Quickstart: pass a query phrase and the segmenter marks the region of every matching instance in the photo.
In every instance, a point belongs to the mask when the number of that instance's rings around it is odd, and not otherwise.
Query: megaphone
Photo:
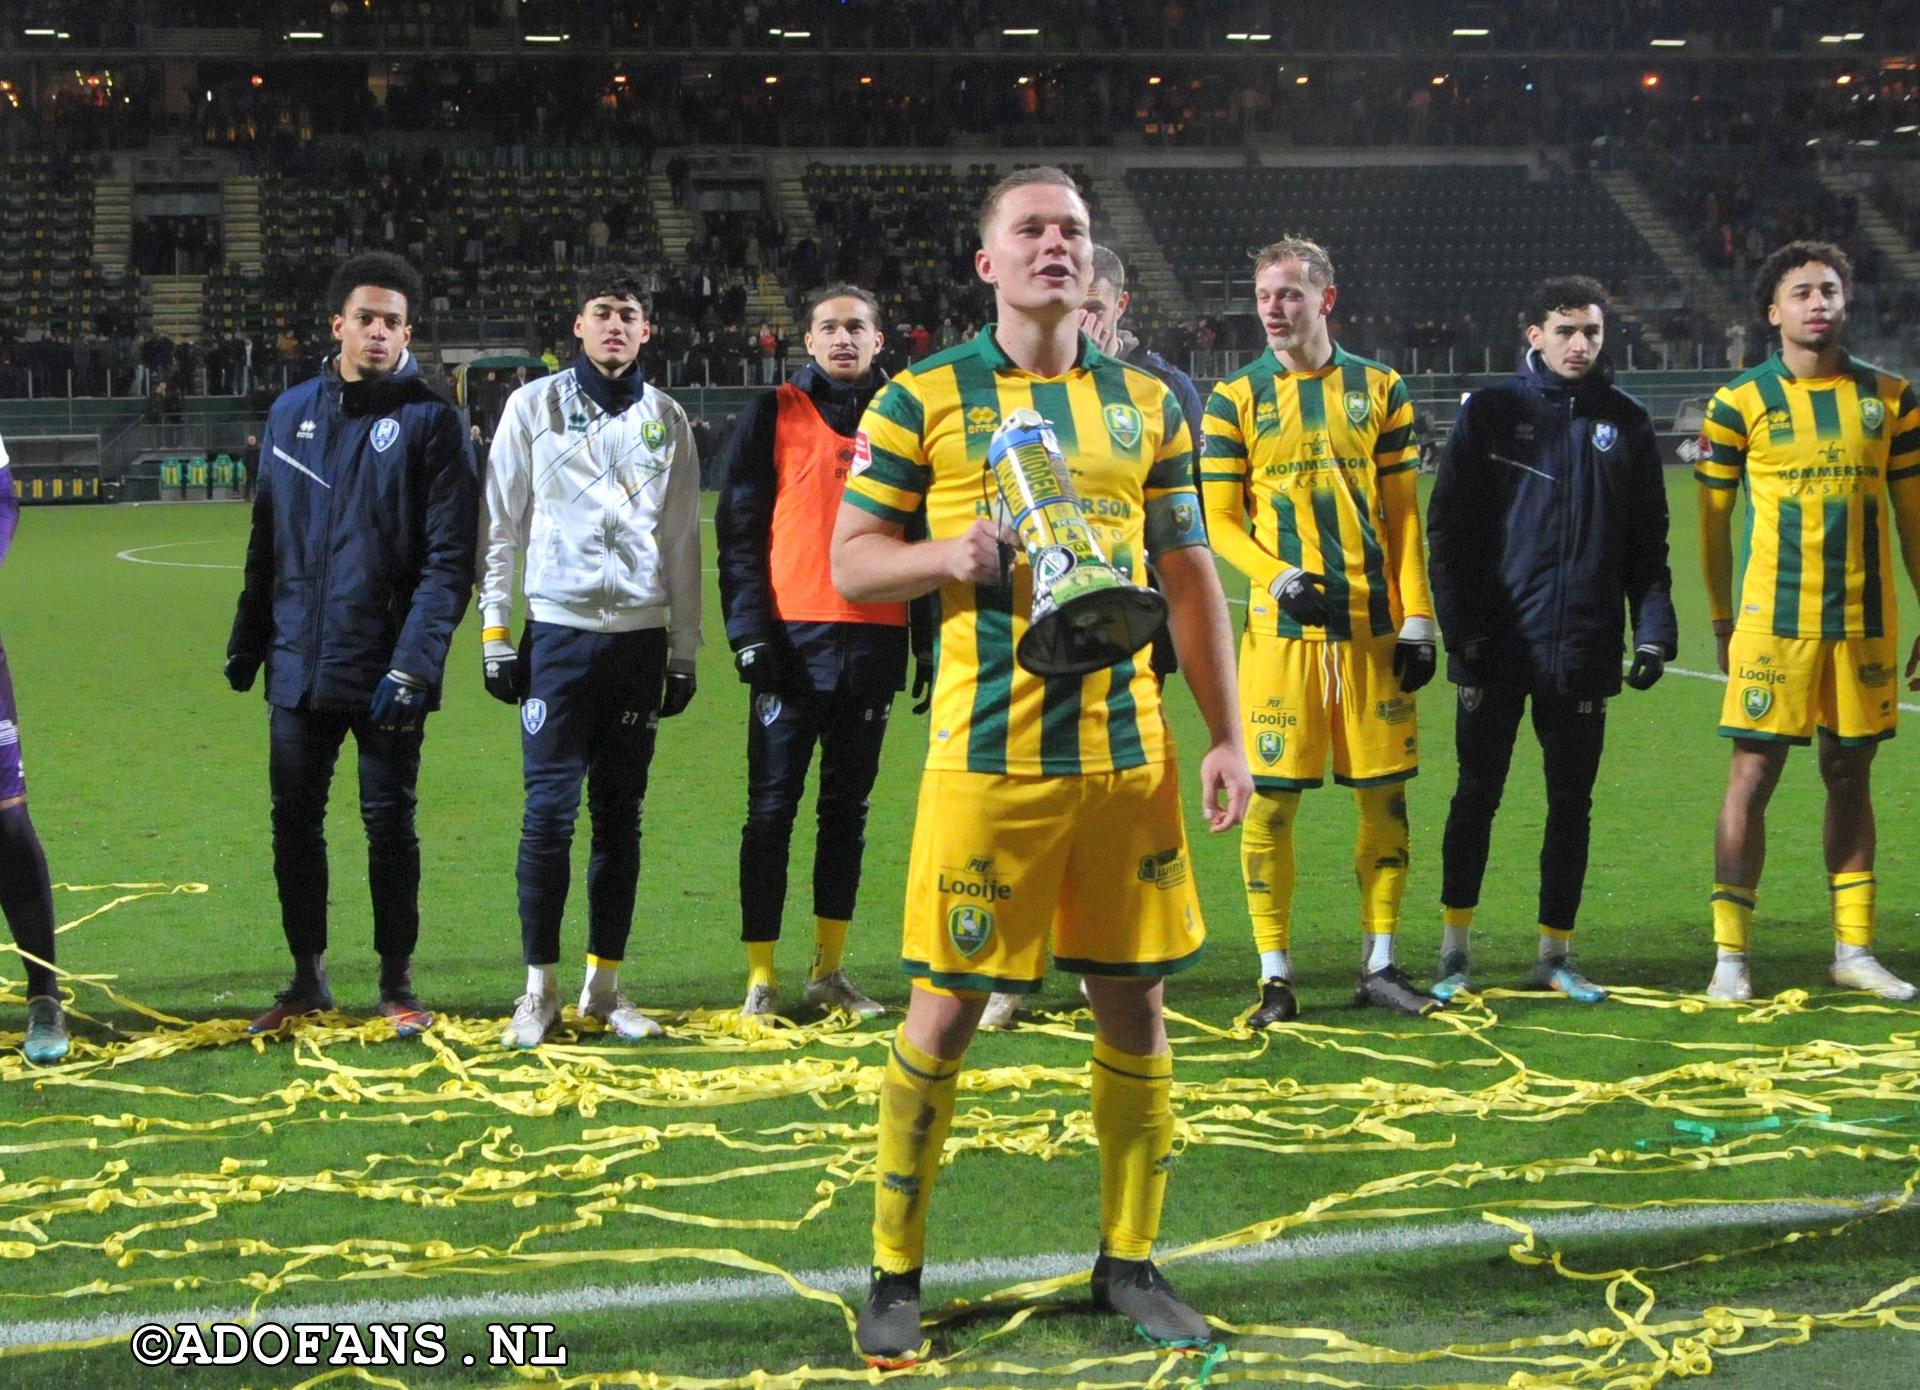
[[[1016,658],[1026,670],[1043,677],[1083,676],[1125,660],[1146,645],[1168,616],[1166,602],[1158,592],[1133,584],[1110,563],[1091,533],[1051,424],[1033,409],[1013,410],[995,432],[988,446],[986,467],[992,476],[1005,522],[1018,536],[1033,573],[1033,600],[1028,629],[1017,646]]]

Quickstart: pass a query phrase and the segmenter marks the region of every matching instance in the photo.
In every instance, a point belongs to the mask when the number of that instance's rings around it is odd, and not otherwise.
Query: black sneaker
[[[1417,988],[1397,964],[1390,964],[1383,969],[1362,975],[1355,992],[1354,1003],[1356,1007],[1382,1006],[1413,1016],[1425,1016],[1445,1009],[1443,1002]]]
[[[1091,1289],[1094,1307],[1112,1311],[1130,1320],[1142,1335],[1156,1342],[1182,1344],[1209,1344],[1214,1335],[1203,1317],[1180,1299],[1151,1260],[1124,1260],[1103,1253],[1097,1258],[1092,1271]]]
[[[856,1344],[871,1364],[888,1370],[916,1363],[925,1340],[920,1321],[920,1269],[903,1274],[872,1269],[868,1295],[858,1314],[855,1332]]]
[[[1249,1027],[1257,1030],[1293,1020],[1299,1013],[1298,1005],[1289,980],[1277,977],[1270,977],[1260,982],[1260,994],[1258,1006],[1248,1019]]]

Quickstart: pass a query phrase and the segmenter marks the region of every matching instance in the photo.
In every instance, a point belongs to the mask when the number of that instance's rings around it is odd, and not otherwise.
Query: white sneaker
[[[1010,993],[992,992],[980,1018],[979,1027],[988,1030],[1002,1030],[1012,1027],[1019,1009],[1020,997]]]
[[[1743,957],[1719,959],[1706,992],[1708,998],[1723,1002],[1748,1002],[1754,997],[1747,958]]]
[[[1870,954],[1861,954],[1846,960],[1836,960],[1830,968],[1829,975],[1832,982],[1844,988],[1870,992],[1885,1000],[1900,1002],[1914,999],[1920,991],[1912,984],[1894,975]]]
[[[804,1000],[807,1005],[829,1010],[838,1009],[860,1018],[874,1017],[885,1013],[884,1006],[862,992],[850,982],[843,969],[837,968],[824,976],[809,981],[805,987]]]
[[[776,987],[770,984],[756,984],[750,986],[740,1011],[742,1017],[770,1018],[776,1015],[778,1010],[778,999]]]
[[[513,1014],[502,1040],[504,1047],[526,1049],[539,1046],[559,1019],[561,1006],[557,995],[530,993],[523,995],[517,1000]]]
[[[610,998],[594,999],[583,991],[578,1010],[581,1016],[595,1018],[618,1037],[630,1041],[661,1036],[663,1029],[659,1023],[639,1010],[623,992],[616,991]]]

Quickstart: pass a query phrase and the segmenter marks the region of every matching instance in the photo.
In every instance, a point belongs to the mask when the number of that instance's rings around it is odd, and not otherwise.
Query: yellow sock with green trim
[[[752,941],[745,943],[749,962],[749,989],[759,985],[773,986],[776,982],[774,959],[776,943],[772,941]]]
[[[1543,960],[1563,960],[1567,955],[1572,933],[1571,929],[1558,929],[1543,923],[1538,923],[1538,957]]]
[[[1753,914],[1757,897],[1756,888],[1715,882],[1710,900],[1715,944],[1722,951],[1745,953],[1749,950]]]
[[[1091,1112],[1099,1149],[1101,1176],[1101,1251],[1120,1259],[1139,1260],[1148,1258],[1160,1224],[1174,1128],[1170,1102],[1172,1063],[1171,1053],[1137,1057],[1095,1039],[1091,1069]]]
[[[840,968],[850,925],[848,921],[815,916],[815,951],[809,979],[818,980]]]
[[[1362,930],[1368,933],[1391,936],[1399,923],[1410,855],[1410,840],[1403,784],[1355,789],[1360,821],[1355,846],[1355,869],[1361,896]]]
[[[1847,945],[1865,947],[1872,945],[1875,927],[1875,879],[1871,870],[1829,874],[1828,881],[1832,904],[1833,927],[1836,940]]]
[[[1261,952],[1289,950],[1290,918],[1296,878],[1293,826],[1300,799],[1299,791],[1263,792],[1255,793],[1243,824],[1242,847],[1243,878],[1255,949]]]
[[[889,1273],[906,1273],[923,1265],[927,1209],[954,1110],[960,1059],[940,1059],[923,1052],[896,1030],[879,1094],[878,1143],[875,1181],[874,1266]]]

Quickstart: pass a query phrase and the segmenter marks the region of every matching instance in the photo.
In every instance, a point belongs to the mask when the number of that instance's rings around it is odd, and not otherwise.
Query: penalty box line
[[[701,1278],[665,1284],[604,1284],[540,1293],[497,1292],[400,1300],[370,1299],[334,1303],[305,1302],[260,1310],[258,1321],[287,1325],[302,1321],[341,1324],[448,1322],[470,1319],[558,1322],[570,1316],[718,1303],[766,1302],[798,1296],[784,1280],[771,1276]],[[1826,1201],[1807,1199],[1580,1213],[1545,1217],[1527,1223],[1543,1240],[1671,1234],[1849,1218],[1907,1207],[1900,1190],[1854,1199]],[[1508,1246],[1517,1239],[1512,1231],[1478,1219],[1409,1226],[1394,1224],[1368,1230],[1301,1234],[1177,1262],[1169,1268],[1205,1265],[1252,1267],[1463,1248]],[[249,1310],[243,1306],[0,1324],[0,1347],[9,1348],[127,1335],[147,1323],[246,1323]],[[1060,1252],[929,1264],[924,1273],[930,1293],[961,1286],[1054,1278],[1091,1268],[1087,1251]],[[799,1282],[854,1298],[863,1294],[870,1274],[865,1265],[793,1271]]]

